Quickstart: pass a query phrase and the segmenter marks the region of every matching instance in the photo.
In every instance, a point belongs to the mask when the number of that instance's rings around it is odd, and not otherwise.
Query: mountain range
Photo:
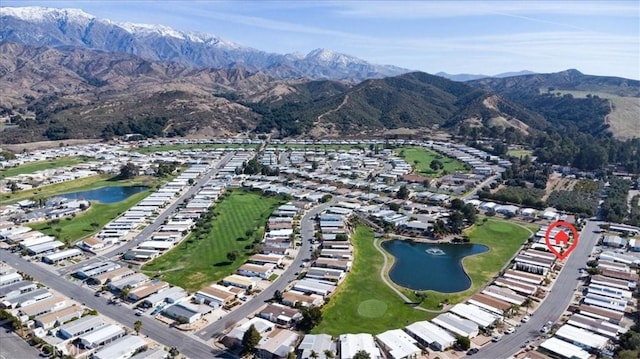
[[[194,67],[228,68],[241,67],[251,71],[265,71],[278,78],[298,78],[346,80],[356,82],[370,78],[392,76],[408,72],[409,70],[393,66],[375,65],[355,57],[322,49],[313,50],[306,55],[269,53],[224,40],[214,35],[203,33],[179,31],[162,25],[120,23],[98,18],[78,9],[65,9],[34,7],[1,7],[0,12],[0,40],[16,42],[36,46],[48,46],[52,47],[71,46],[111,52],[132,54],[152,61],[175,62]]]
[[[293,54],[279,55],[245,47],[205,34],[180,32],[160,25],[118,24],[91,16],[79,10],[35,8],[0,8],[0,85],[4,89],[0,101],[0,144],[50,139],[110,137],[135,132],[150,136],[221,136],[252,132],[289,136],[358,136],[397,133],[417,134],[443,130],[454,133],[474,131],[486,134],[509,132],[509,136],[525,136],[552,128],[578,130],[598,137],[612,132],[623,137],[640,137],[636,114],[640,107],[640,81],[585,75],[574,69],[551,74],[538,74],[527,71],[493,76],[473,75],[426,74],[390,66],[373,65],[353,57],[319,49],[305,55]]]

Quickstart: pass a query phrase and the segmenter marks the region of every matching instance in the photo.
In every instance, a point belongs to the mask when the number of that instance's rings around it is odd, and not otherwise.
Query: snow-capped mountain
[[[250,70],[272,71],[279,77],[289,78],[304,76],[315,79],[342,79],[356,81],[371,78],[397,75],[409,71],[398,67],[375,65],[354,57],[321,49],[314,50],[305,56],[297,53],[291,54],[279,54],[266,52],[237,44],[210,34],[180,31],[163,25],[120,23],[98,18],[79,9],[63,9],[39,7],[0,7],[0,41],[11,41],[29,45],[57,47],[69,46],[82,47],[110,52],[122,52],[136,55],[150,60],[178,62],[190,66],[224,68],[240,66]]]

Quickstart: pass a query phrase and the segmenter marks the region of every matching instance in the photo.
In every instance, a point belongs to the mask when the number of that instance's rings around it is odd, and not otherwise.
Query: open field
[[[137,193],[120,202],[107,204],[92,202],[91,207],[85,212],[74,217],[68,217],[55,222],[46,222],[29,225],[33,229],[38,230],[49,235],[55,236],[62,241],[68,243],[74,243],[85,237],[95,234],[105,225],[110,221],[140,201],[152,192],[149,188],[148,190]]]
[[[247,192],[239,190],[233,192],[214,207],[215,216],[208,232],[200,240],[191,235],[180,244],[164,255],[154,260],[142,268],[145,273],[152,276],[161,271],[161,279],[190,291],[195,291],[210,283],[215,282],[232,273],[243,264],[251,253],[251,249],[244,248],[252,244],[251,239],[246,238],[246,231],[258,228],[262,234],[264,224],[271,213],[282,202],[280,197],[267,197],[255,192]],[[237,258],[231,262],[227,260],[227,253],[237,251]],[[180,270],[172,270],[180,267]]]
[[[61,194],[87,190],[108,186],[127,186],[142,185],[152,187],[163,181],[167,179],[160,180],[153,177],[144,176],[133,179],[125,180],[115,180],[113,175],[105,174],[92,176],[71,181],[44,186],[9,194],[4,194],[0,196],[0,205],[14,203],[21,200],[39,198],[46,198]]]
[[[531,157],[533,152],[534,151],[522,149],[513,149],[515,150],[511,150],[507,151],[507,156],[510,156],[519,158],[523,158],[527,156]]]
[[[610,100],[612,107],[612,111],[607,117],[607,122],[611,125],[610,129],[616,138],[627,139],[627,138],[640,137],[640,124],[638,121],[638,113],[640,113],[640,98],[636,97],[624,97],[608,93],[600,92],[579,91],[557,90],[563,94],[570,94],[576,98],[583,98],[590,94]]]
[[[22,165],[15,167],[0,170],[0,179],[13,176],[32,173],[41,170],[62,167],[68,166],[88,161],[94,159],[79,157],[63,157],[61,158],[49,160],[33,162]]]
[[[240,144],[170,144],[168,145],[163,145],[144,147],[133,149],[137,152],[142,153],[148,153],[168,151],[186,150],[199,149],[209,149],[240,148],[256,148],[258,145],[246,144],[248,145]]]
[[[455,159],[447,157],[434,151],[420,147],[405,147],[398,150],[398,155],[415,168],[415,171],[419,174],[430,177],[442,177],[445,173],[469,172],[465,165]],[[430,163],[437,158],[444,166],[443,170],[435,171],[430,168]]]
[[[368,149],[368,145],[363,144],[359,145],[345,145],[333,144],[323,145],[319,144],[315,145],[299,144],[276,144],[267,146],[268,148],[271,147],[279,149],[305,150],[349,150],[353,149],[366,150]]]
[[[466,231],[472,243],[487,245],[491,249],[484,253],[464,258],[463,265],[472,282],[471,287],[465,291],[449,294],[430,291],[426,291],[427,297],[420,306],[433,310],[439,308],[439,304],[447,301],[452,304],[461,302],[477,292],[482,287],[488,283],[509,261],[527,240],[531,233],[526,229],[516,224],[507,221],[495,219],[489,219],[485,222],[481,222]],[[405,289],[405,294],[411,298],[415,297],[413,292]]]
[[[399,328],[416,321],[431,318],[435,315],[423,311],[417,310],[408,305],[390,288],[381,279],[380,272],[384,264],[384,259],[382,255],[374,246],[374,235],[371,229],[359,224],[352,237],[355,254],[355,260],[352,268],[346,279],[340,286],[337,292],[323,310],[323,321],[313,329],[313,333],[325,333],[334,336],[346,333],[368,333],[377,334],[389,329]]]

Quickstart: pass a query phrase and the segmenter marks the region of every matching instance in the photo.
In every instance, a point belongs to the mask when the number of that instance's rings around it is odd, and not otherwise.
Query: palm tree
[[[521,308],[520,306],[516,304],[512,304],[509,309],[511,315],[515,315],[519,314]]]
[[[334,359],[335,357],[335,353],[332,351],[328,349],[327,348],[324,352],[325,357],[328,359]]]
[[[313,350],[312,350],[309,356],[310,358],[315,359],[319,358],[319,355]]]
[[[523,301],[522,306],[525,307],[527,310],[527,314],[529,314],[529,313],[528,309],[532,307],[533,305],[533,300],[529,297],[528,297]]]

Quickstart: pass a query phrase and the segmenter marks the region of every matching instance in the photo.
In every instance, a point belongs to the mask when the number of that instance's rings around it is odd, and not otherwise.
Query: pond
[[[72,199],[81,199],[93,201],[97,201],[103,203],[115,203],[123,200],[134,194],[147,190],[149,188],[145,186],[107,186],[85,191],[62,194],[61,197]]]
[[[389,273],[390,280],[399,285],[414,290],[432,290],[444,293],[451,293],[467,290],[472,282],[461,264],[464,257],[489,251],[487,246],[475,244],[442,244],[420,243],[403,240],[391,240],[382,243],[382,247],[395,257],[395,262]]]

